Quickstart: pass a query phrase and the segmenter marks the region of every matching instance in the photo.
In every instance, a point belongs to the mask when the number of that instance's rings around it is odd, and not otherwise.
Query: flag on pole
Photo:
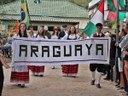
[[[116,12],[116,9],[114,0],[107,0],[109,8],[111,11]]]
[[[21,0],[21,22],[25,23],[27,27],[28,29],[30,25],[30,21],[29,14],[27,4],[27,0]]]
[[[125,13],[127,12],[119,12],[119,20],[124,21],[124,19],[125,19],[127,14]]]
[[[110,11],[109,10],[108,18],[109,20],[114,21],[116,20],[117,16],[116,12]]]
[[[120,6],[124,8],[125,6],[125,0],[118,0]]]
[[[20,26],[19,20],[17,20],[15,26],[15,30],[17,34],[19,31],[19,24]]]
[[[87,25],[84,29],[83,31],[86,35],[90,37],[90,36],[96,32],[96,24],[99,23],[103,24],[104,20],[104,0],[103,0],[99,6],[98,7],[98,8],[96,12]]]

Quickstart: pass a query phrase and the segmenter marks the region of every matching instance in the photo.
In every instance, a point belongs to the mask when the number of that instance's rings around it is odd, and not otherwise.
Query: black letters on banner
[[[49,57],[50,53],[49,54],[50,49],[49,51],[49,46],[42,46],[42,57],[44,57],[44,53],[47,52],[47,57]]]
[[[90,50],[92,46],[92,45],[91,43],[89,47],[86,43],[86,46],[88,50],[88,55],[90,55]]]
[[[64,56],[66,57],[67,56],[71,56],[72,49],[71,48],[71,44],[69,47],[69,53],[66,52],[67,49],[65,45],[64,48]]]
[[[98,55],[98,51],[101,51],[101,55],[103,55],[103,44],[96,44],[96,55]]]
[[[53,57],[60,57],[61,56],[60,51],[61,47],[60,49],[60,46],[53,46]],[[58,52],[57,50],[58,48]]]
[[[37,57],[39,56],[35,53],[38,52],[38,46],[31,46],[31,56],[32,58],[33,54]]]
[[[77,56],[77,51],[80,51],[80,56],[82,56],[82,45],[75,45],[75,56]]]
[[[24,52],[25,52],[25,57],[27,57],[27,45],[20,45],[19,50],[19,57],[21,57],[21,53]]]

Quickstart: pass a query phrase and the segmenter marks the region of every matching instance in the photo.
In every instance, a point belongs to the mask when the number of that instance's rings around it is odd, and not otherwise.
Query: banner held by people
[[[12,46],[16,46],[14,47],[13,48],[13,63],[20,64],[37,65],[50,65],[75,64],[85,64],[94,63],[109,64],[109,60],[110,42],[109,38],[93,38],[81,40],[69,40],[71,41],[65,40],[45,40],[37,38],[23,38],[21,39],[15,38]]]

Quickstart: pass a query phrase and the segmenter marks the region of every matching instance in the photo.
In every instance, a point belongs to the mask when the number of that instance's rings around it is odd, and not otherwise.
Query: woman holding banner
[[[19,85],[17,86],[21,86],[19,87],[24,88],[26,83],[29,83],[29,73],[28,66],[26,64],[22,65],[17,65],[14,63],[13,62],[11,73],[11,82],[17,84]],[[25,23],[21,23],[19,26],[19,33],[16,34],[16,36],[15,34],[13,38],[16,38],[14,37],[20,38],[25,37],[23,38],[28,38],[27,32],[26,25]]]
[[[36,66],[31,66],[31,68],[30,68],[34,76],[39,76],[43,77],[44,73],[44,71],[45,67],[43,66],[38,66],[40,65]],[[39,30],[37,36],[36,35],[37,38],[48,39],[48,38],[45,34],[44,27],[39,27]]]
[[[55,40],[59,39],[59,32],[60,34],[58,27],[56,26],[54,26],[53,32],[51,36],[51,39]],[[53,66],[52,69],[55,69],[55,66]]]
[[[71,64],[67,65],[62,65],[62,72],[64,75],[65,76],[72,77],[76,77],[76,76],[78,72],[78,64],[74,64],[70,65]],[[75,26],[71,26],[69,31],[68,35],[66,35],[61,39],[64,40],[76,40],[80,37],[79,36],[76,32],[76,30]]]

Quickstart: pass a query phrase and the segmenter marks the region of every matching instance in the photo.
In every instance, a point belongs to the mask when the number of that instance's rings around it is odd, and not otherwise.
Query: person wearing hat
[[[101,88],[100,84],[102,72],[103,72],[104,66],[103,64],[93,63],[91,64],[90,65],[90,70],[92,74],[92,76],[91,85],[95,85],[95,83],[97,88]],[[96,24],[97,32],[94,34],[93,35],[94,39],[96,37],[104,37],[105,36],[102,32],[103,25],[100,23],[98,23]],[[97,71],[97,83],[96,80],[95,76],[96,74],[96,69]]]

